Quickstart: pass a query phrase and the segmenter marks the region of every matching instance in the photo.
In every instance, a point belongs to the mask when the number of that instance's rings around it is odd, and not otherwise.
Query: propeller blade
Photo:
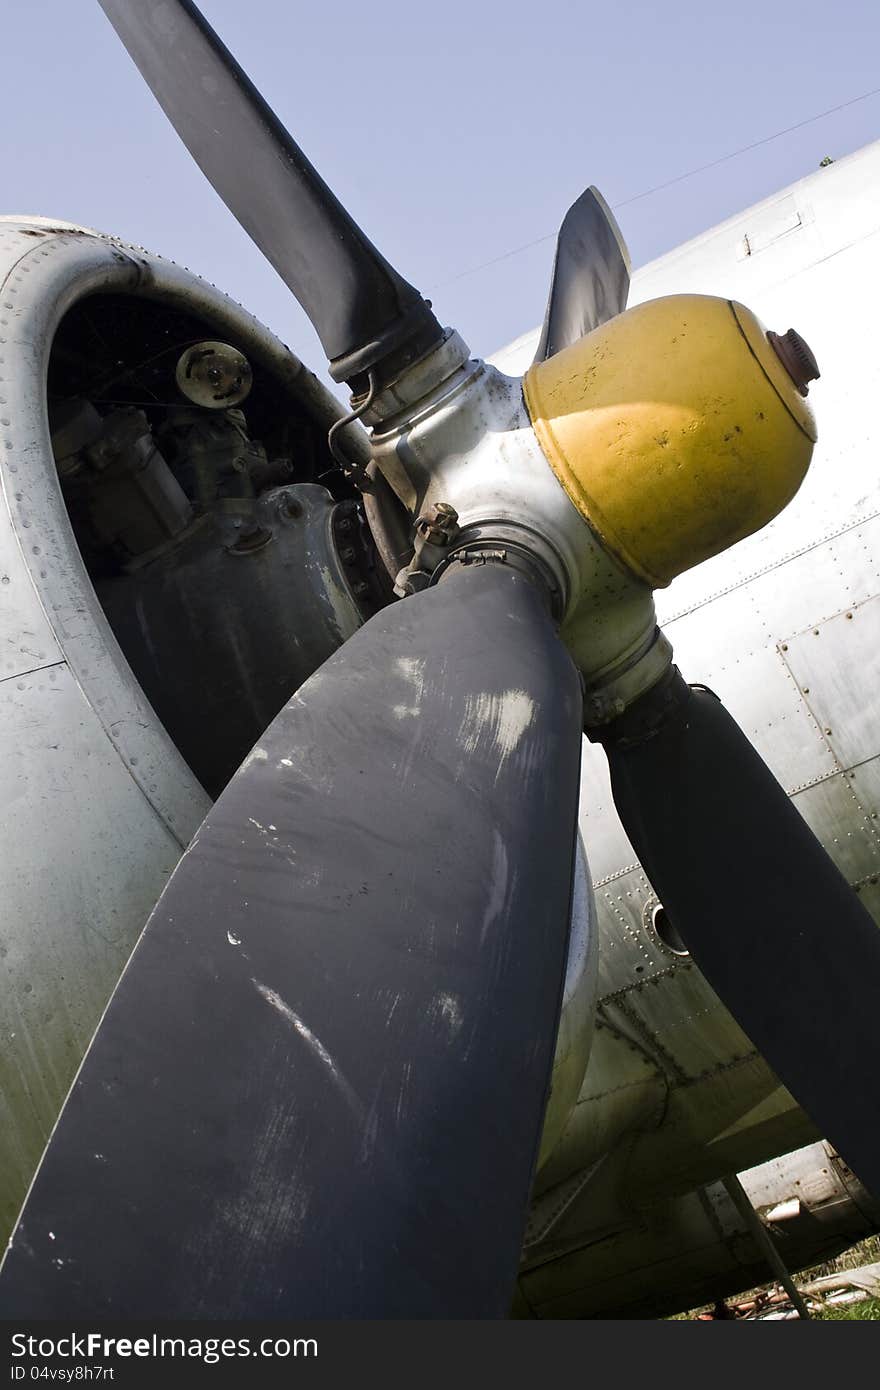
[[[53,1134],[0,1276],[0,1308],[4,1317],[484,1317],[505,1315],[512,1295],[554,1051],[570,920],[582,714],[581,684],[535,586],[505,565],[453,566],[439,585],[376,614],[294,695],[216,803],[169,882],[120,981]]]
[[[631,264],[627,248],[612,212],[596,188],[590,187],[576,201],[565,216],[559,232],[550,291],[535,361],[544,361],[625,309],[630,282]]]
[[[334,196],[191,0],[98,0],[175,129],[211,184],[300,302],[319,335],[336,381],[352,380],[391,353],[405,348],[415,357],[443,336],[427,302],[388,264]]]
[[[880,1195],[880,1038],[877,1015],[880,980],[880,931],[852,888],[838,871],[789,798],[723,705],[704,688],[688,689],[677,673],[668,690],[670,716],[644,741],[607,744],[615,803],[624,827],[665,910],[717,994],[789,1090],[875,1196]]]

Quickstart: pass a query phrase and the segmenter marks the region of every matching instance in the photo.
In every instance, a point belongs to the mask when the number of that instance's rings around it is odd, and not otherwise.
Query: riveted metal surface
[[[826,1200],[838,1193],[842,1194],[846,1191],[835,1171],[830,1159],[830,1148],[825,1141],[820,1141],[794,1153],[775,1159],[739,1177],[743,1186],[756,1209],[768,1208],[790,1197],[798,1197],[808,1204]]]
[[[711,1182],[695,1192],[621,1204],[602,1182],[606,1169],[600,1168],[551,1232],[549,1240],[535,1250],[535,1266],[521,1273],[521,1291],[533,1317],[579,1317],[654,1318],[724,1298],[767,1280],[766,1252],[760,1249],[721,1183]],[[829,1258],[873,1230],[873,1218],[843,1181],[833,1179],[836,1158],[826,1144],[811,1145],[738,1174],[741,1182],[759,1211],[777,1204],[787,1192],[816,1194],[816,1200],[805,1197],[803,1215],[773,1233],[781,1253],[792,1269]],[[588,1247],[578,1259],[573,1249],[578,1239]],[[597,1222],[591,1230],[584,1224],[591,1210]]]
[[[880,734],[875,703],[880,684],[880,596],[855,605],[787,640],[786,661],[841,767],[851,768],[880,754]]]
[[[661,1122],[668,1093],[668,1081],[656,1062],[641,1045],[625,1036],[609,1023],[601,1009],[596,1025],[590,1059],[577,1103],[556,1147],[536,1179],[535,1190],[539,1195],[590,1167],[604,1154],[612,1150],[624,1135],[639,1129],[651,1129]]]
[[[30,579],[29,568],[23,556],[6,507],[0,504],[0,681],[37,669],[61,659],[60,649]],[[4,442],[0,436],[0,449]]]
[[[0,945],[0,1231],[9,1230],[83,1052],[139,930],[180,855],[181,846],[143,796],[65,662],[0,682],[0,723],[3,752],[0,761],[0,840],[3,868],[3,903]]]
[[[880,826],[880,757],[874,757],[850,770],[848,776],[850,787],[862,811],[871,824],[872,832],[876,835]]]
[[[790,793],[835,774],[839,767],[820,727],[803,701],[777,650],[769,646],[721,672],[710,672],[705,680],[726,704],[729,695],[738,720],[747,736],[784,788]]]
[[[797,793],[794,797],[794,803],[817,837],[821,838],[829,855],[852,885],[880,872],[880,845],[877,834],[877,824],[860,804],[855,783],[848,773],[839,773],[833,777]]]
[[[880,357],[864,351],[864,335],[852,332],[852,314],[840,308],[856,302],[865,323],[880,314],[878,270],[880,142],[736,217],[635,274],[630,303],[684,290],[725,295],[752,304],[764,321],[782,331],[793,324],[816,349],[824,379],[811,385],[821,434],[805,483],[785,511],[761,531],[678,578],[656,597],[657,611],[685,677],[716,689],[838,862],[857,868],[874,862],[864,825],[880,812],[880,756],[868,741],[869,757],[843,778],[841,757],[876,710],[876,639],[853,638],[838,672],[825,635],[814,640],[822,673],[858,686],[852,729],[835,706],[836,720],[822,719],[786,664],[792,634],[804,634],[880,593],[880,552],[874,403],[880,392]],[[640,1133],[636,1146],[620,1145],[613,1158],[620,1185],[644,1201],[653,1184],[705,1181],[816,1137],[809,1122],[757,1053],[683,1086],[670,1077],[666,1114],[658,1128]],[[630,844],[614,814],[604,757],[597,745],[584,748],[581,820],[597,888],[603,955],[612,964],[603,981],[634,986],[644,978],[634,968],[644,962],[635,914],[604,898],[608,886],[623,885],[623,905],[641,876]],[[537,1314],[587,1316],[592,1308],[615,1308],[614,1278],[626,1267],[627,1240],[619,1236],[601,1247],[609,1252],[597,1284],[586,1287],[604,1222],[601,1208],[588,1209],[589,1187],[553,1235],[588,1247],[579,1273],[553,1260],[544,1266],[540,1296],[527,1276],[526,1293]],[[523,371],[534,354],[535,332],[495,359],[505,372]],[[779,204],[791,196],[802,223],[779,239],[765,235],[778,221]],[[865,906],[880,922],[880,875],[866,873],[858,888]],[[651,1265],[656,1286],[683,1287],[683,1268]],[[642,1228],[629,1242],[635,1268],[652,1247]],[[761,249],[738,259],[737,247],[752,229]],[[602,1049],[599,1031],[585,1081],[588,1088]],[[577,1149],[568,1150],[569,1175],[577,1168]],[[586,1125],[579,1142],[592,1153]],[[621,1277],[618,1298],[632,1287]],[[627,988],[627,1004],[641,992]]]
[[[876,485],[868,463],[874,456],[876,428],[873,411],[865,405],[875,400],[880,386],[880,357],[864,350],[864,336],[851,330],[851,317],[840,306],[857,302],[862,322],[874,322],[880,312],[880,277],[875,273],[880,210],[875,190],[880,164],[880,143],[875,143],[730,219],[634,273],[629,305],[672,293],[720,294],[750,304],[766,324],[784,328],[793,323],[817,351],[824,377],[809,390],[822,430],[807,477],[793,501],[768,527],[676,579],[658,599],[660,621],[760,574],[877,513]],[[756,254],[740,258],[737,251],[755,221],[774,220],[779,204],[790,198],[804,225]],[[537,328],[492,358],[506,372],[524,371],[533,357],[538,334]],[[800,630],[798,622],[783,630]]]
[[[526,1226],[521,1264],[527,1264],[532,1257],[531,1253],[535,1247],[543,1247],[548,1238],[585,1187],[593,1178],[597,1166],[604,1161],[600,1158],[597,1163],[576,1173],[537,1196],[533,1197]]]
[[[789,791],[831,775],[839,768],[831,751],[777,648],[773,629],[768,629],[753,610],[748,596],[730,595],[676,623],[671,631],[676,663],[689,680],[707,684],[728,708],[782,785]],[[716,642],[719,633],[729,633],[729,647]]]
[[[693,1246],[718,1248],[719,1236],[696,1192],[650,1210],[646,1204],[630,1208],[615,1229],[590,1242],[587,1248],[563,1254],[551,1263],[527,1271],[520,1279],[528,1302],[538,1317],[553,1319],[598,1316],[620,1307],[638,1309],[640,1302],[657,1304],[659,1288],[682,1283],[696,1262]],[[728,1266],[737,1262],[722,1244],[719,1253]],[[663,1268],[663,1284],[658,1287],[657,1268]]]
[[[3,1051],[0,1121],[0,1235],[8,1230],[79,1061],[133,944],[173,867],[209,807],[206,796],[144,698],[116,642],[92,587],[71,528],[51,448],[45,400],[46,368],[55,332],[65,313],[81,296],[97,292],[137,293],[203,315],[223,337],[247,344],[250,359],[275,375],[298,403],[329,424],[341,413],[338,404],[283,346],[232,301],[185,271],[137,248],[46,218],[0,219],[0,694],[5,711],[0,725],[3,891],[0,1016]]]
[[[780,648],[786,631],[785,614],[767,613],[775,593],[797,593],[797,584],[768,576],[757,583],[732,591],[665,625],[674,646],[674,660],[689,680],[708,684],[725,703],[781,783],[791,792],[835,775],[841,767],[787,667]],[[581,818],[597,886],[620,875],[638,862],[614,811],[606,762],[602,750],[591,744],[584,749]],[[836,562],[829,558],[828,581],[836,571]]]
[[[763,1161],[788,1148],[813,1141],[819,1135],[812,1124],[760,1055],[754,1052],[682,1085],[671,1086],[663,1124],[653,1133],[639,1136],[629,1156],[623,1181],[628,1192],[647,1201],[654,1195],[679,1191],[720,1178],[751,1163]]]
[[[601,915],[600,938],[599,987],[600,999],[614,994],[621,989],[633,986],[670,967],[670,957],[644,929],[644,914],[646,903],[656,899],[646,874],[638,867],[595,889]]]
[[[753,613],[756,620],[752,641],[771,638],[780,644],[789,637],[832,617],[844,607],[860,603],[880,592],[880,519],[879,515],[856,525],[849,525],[795,555],[784,557],[770,569],[746,578],[717,594],[710,594],[689,608],[684,601],[679,606],[669,605],[674,593],[659,595],[658,609],[667,628],[677,627],[684,615],[737,595],[744,610]]]
[[[696,967],[684,960],[678,967],[628,990],[614,1002],[638,1022],[650,1047],[659,1045],[684,1079],[693,1079],[742,1059],[755,1051],[753,1045],[722,1004]]]
[[[771,274],[757,295],[742,280],[719,285],[716,260],[711,282],[692,279],[697,257],[669,257],[671,278],[652,290],[664,293],[681,288],[721,291],[755,304],[766,322],[795,323],[813,343],[835,380],[833,396],[826,402],[823,382],[813,387],[823,434],[806,481],[791,506],[763,531],[681,577],[656,596],[658,615],[674,645],[674,658],[689,680],[706,682],[721,696],[838,862],[864,872],[859,890],[866,907],[880,919],[880,882],[871,882],[874,853],[866,823],[880,807],[880,758],[858,765],[854,778],[841,778],[843,745],[823,733],[836,725],[817,716],[787,665],[789,639],[880,593],[880,528],[875,481],[866,468],[872,456],[871,415],[862,406],[880,387],[880,365],[849,339],[838,305],[857,281],[872,301],[879,298],[873,251],[850,245],[846,252],[812,271],[808,288],[795,280],[774,286]],[[614,967],[603,977],[602,994],[612,976],[621,986],[644,981],[634,968],[645,961],[634,913],[625,911],[640,875],[632,848],[613,812],[604,756],[592,745],[584,751],[581,825],[590,848],[603,936],[616,944],[602,953]],[[872,707],[871,678],[877,641],[854,642],[841,678],[860,686],[859,708],[866,719]],[[699,1102],[693,1086],[676,1093],[676,1104],[692,1104]],[[776,255],[772,248],[752,260],[749,275]],[[733,1069],[743,1086],[751,1064]],[[623,889],[610,902],[604,897],[609,887]],[[768,1121],[756,1117],[752,1123],[760,1129]],[[855,226],[847,231],[848,242],[859,230]]]
[[[857,889],[864,905],[878,923],[880,923],[880,880],[876,874],[872,874],[857,884]]]

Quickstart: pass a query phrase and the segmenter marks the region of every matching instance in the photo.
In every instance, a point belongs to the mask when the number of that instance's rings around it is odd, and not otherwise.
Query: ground
[[[880,1261],[880,1235],[875,1235],[855,1245],[833,1260],[801,1271],[794,1278],[798,1288],[825,1276]],[[824,1320],[880,1320],[880,1298],[866,1297],[860,1301],[835,1306],[827,1303],[821,1312],[814,1303],[810,1309],[812,1316]],[[779,1294],[779,1285],[772,1282],[740,1294],[728,1300],[728,1307],[743,1309],[743,1305],[765,1302]],[[677,1315],[678,1320],[702,1320],[712,1312],[712,1305],[706,1305]],[[738,1316],[754,1317],[753,1309],[744,1309]]]

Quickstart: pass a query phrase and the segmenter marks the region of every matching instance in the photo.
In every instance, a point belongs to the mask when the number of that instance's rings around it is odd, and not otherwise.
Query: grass
[[[849,1304],[837,1307],[827,1306],[821,1313],[817,1312],[812,1315],[817,1320],[880,1320],[880,1299],[874,1298],[869,1298],[855,1304]]]
[[[857,1268],[867,1264],[880,1262],[880,1235],[874,1235],[856,1244],[831,1261],[799,1271],[793,1276],[798,1287],[825,1276]],[[811,1311],[811,1316],[816,1320],[880,1320],[880,1298],[868,1297],[856,1303],[835,1306],[827,1305],[820,1311]],[[778,1288],[778,1284],[772,1281],[767,1284],[732,1297],[728,1302],[733,1303],[755,1297],[758,1293]],[[705,1305],[674,1316],[679,1319],[696,1320],[701,1313],[709,1310],[712,1305]]]

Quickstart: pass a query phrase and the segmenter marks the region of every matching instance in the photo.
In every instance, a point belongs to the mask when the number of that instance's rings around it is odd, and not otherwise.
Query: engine
[[[139,684],[181,753],[210,795],[215,797],[291,693],[391,594],[354,489],[327,449],[327,425],[281,393],[267,372],[255,372],[237,347],[198,337],[210,327],[194,317],[151,303],[98,295],[78,303],[66,316],[55,339],[49,364],[48,406],[53,452],[79,548],[107,618]]]
[[[9,1231],[95,1027],[158,896],[215,798],[293,692],[372,614],[391,600],[393,577],[413,554],[404,511],[378,477],[365,497],[351,480],[370,460],[365,433],[340,427],[340,405],[281,343],[235,303],[187,271],[136,248],[72,225],[35,218],[0,218],[0,482],[0,841],[6,871],[0,937],[0,1236]],[[590,1047],[596,978],[595,912],[585,861],[579,857],[570,952],[544,1145],[548,1153],[574,1106]]]

